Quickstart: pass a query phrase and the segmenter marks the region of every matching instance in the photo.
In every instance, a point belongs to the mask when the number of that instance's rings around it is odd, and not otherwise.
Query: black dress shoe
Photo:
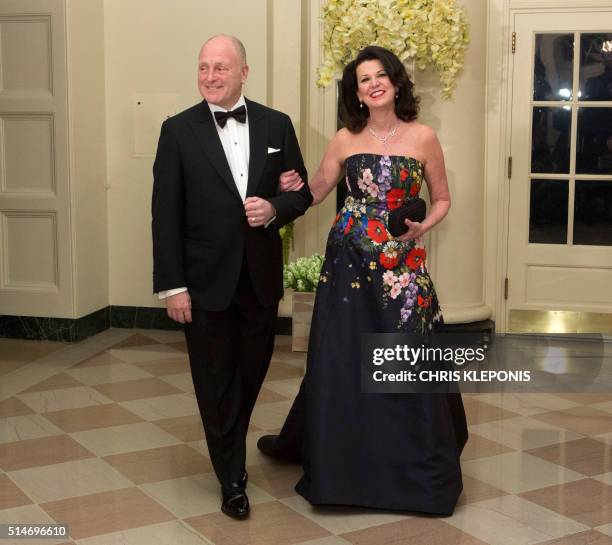
[[[266,435],[259,438],[257,445],[258,449],[265,455],[294,463],[301,463],[302,458],[298,449],[294,448],[285,448],[279,449],[278,444],[279,435]]]
[[[260,437],[257,443],[257,448],[264,454],[268,456],[274,457],[278,457],[276,449],[276,443],[279,436],[277,435],[265,435]]]
[[[221,507],[222,512],[231,517],[239,519],[245,518],[249,515],[250,507],[248,498],[243,488],[236,486],[236,490],[232,492],[223,492],[223,499]]]

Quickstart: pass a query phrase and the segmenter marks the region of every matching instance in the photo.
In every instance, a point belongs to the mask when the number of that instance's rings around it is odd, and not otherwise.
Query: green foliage
[[[293,248],[294,234],[294,223],[290,222],[279,229],[279,233],[282,241],[283,263],[285,266],[288,264],[289,258],[290,253]]]
[[[322,255],[315,254],[310,257],[301,257],[294,261],[284,266],[283,275],[284,287],[293,289],[299,292],[311,292],[315,291],[320,279],[321,271],[324,259]]]

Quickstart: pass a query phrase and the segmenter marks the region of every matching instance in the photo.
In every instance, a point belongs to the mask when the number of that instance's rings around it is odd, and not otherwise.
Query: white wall
[[[433,276],[447,322],[457,322],[481,320],[490,317],[491,309],[485,304],[484,287],[484,234],[485,200],[484,182],[485,162],[485,115],[487,6],[482,0],[462,0],[461,5],[465,7],[470,27],[471,40],[467,50],[464,69],[457,81],[457,86],[452,100],[442,102],[437,81],[438,76],[430,70],[416,73],[416,89],[421,98],[421,121],[433,127],[437,132],[444,151],[452,203],[448,217],[430,233],[428,255]]]

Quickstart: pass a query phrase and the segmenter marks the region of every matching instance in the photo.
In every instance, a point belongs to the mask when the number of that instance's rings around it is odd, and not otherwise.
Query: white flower
[[[378,185],[374,184],[370,184],[367,188],[367,192],[373,197],[377,197],[379,190],[379,189]]]
[[[388,256],[392,257],[396,257],[398,253],[399,248],[399,244],[397,241],[391,240],[387,242],[386,242],[383,250]]]
[[[284,287],[290,287],[297,291],[315,291],[320,279],[321,270],[323,265],[324,259],[320,254],[315,254],[310,257],[300,257],[295,261],[284,266],[283,276],[284,278]]]
[[[399,283],[395,283],[397,284],[394,284],[390,292],[390,295],[392,299],[396,299],[401,293],[401,287]]]
[[[355,57],[358,51],[367,45],[376,44],[391,50],[404,62],[414,60],[417,67],[423,70],[429,63],[439,72],[443,98],[451,98],[458,74],[463,67],[466,47],[469,42],[469,28],[464,11],[456,5],[456,0],[327,0],[322,9],[322,17],[324,24],[323,51],[323,62],[318,71],[318,86],[328,86],[347,63]]]
[[[372,182],[373,180],[373,176],[370,169],[369,168],[365,168],[363,172],[363,181],[367,184],[373,183]]]

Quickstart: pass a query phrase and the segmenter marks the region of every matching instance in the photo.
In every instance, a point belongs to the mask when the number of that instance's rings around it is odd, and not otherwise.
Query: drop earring
[[[363,109],[363,103],[364,102],[360,101],[360,109]]]

